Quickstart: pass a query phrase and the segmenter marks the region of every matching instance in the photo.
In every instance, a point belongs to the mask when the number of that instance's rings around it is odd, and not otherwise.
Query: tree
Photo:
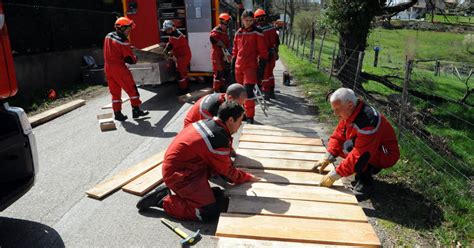
[[[401,3],[396,5],[391,5],[385,0],[327,0],[326,19],[327,25],[339,34],[339,50],[335,64],[336,77],[342,82],[344,87],[355,88],[358,90],[363,90],[360,79],[355,79],[360,73],[360,68],[358,68],[358,62],[359,54],[362,54],[361,60],[363,60],[363,53],[367,45],[367,39],[371,26],[371,22],[377,17],[390,16],[394,14],[407,9],[417,3],[417,0],[410,0],[410,2]]]
[[[285,9],[285,2],[287,5],[286,14],[288,15],[289,19],[288,24],[289,22],[289,29],[293,31],[293,25],[295,20],[296,14],[300,12],[301,11],[311,11],[317,8],[319,4],[313,1],[309,0],[274,0],[273,3],[273,8],[275,9],[275,13],[279,12],[284,13]]]

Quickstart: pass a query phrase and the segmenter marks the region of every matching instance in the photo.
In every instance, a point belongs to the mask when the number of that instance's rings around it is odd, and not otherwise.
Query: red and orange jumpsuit
[[[218,119],[211,119],[198,121],[188,126],[180,132],[169,146],[165,154],[162,170],[164,181],[166,185],[174,194],[166,196],[163,200],[163,209],[169,215],[175,218],[183,220],[207,220],[218,215],[219,211],[217,206],[216,199],[208,181],[211,175],[218,174],[226,177],[236,184],[239,184],[250,180],[252,175],[236,168],[232,164],[229,154],[231,149],[231,135],[225,124]]]
[[[383,115],[372,107],[359,100],[354,112],[347,120],[341,120],[329,139],[327,151],[334,157],[340,156],[344,159],[336,169],[337,174],[344,177],[349,176],[358,170],[362,172],[366,171],[369,165],[379,169],[387,168],[393,166],[398,160],[400,155],[397,138],[393,128]]]
[[[191,124],[200,120],[211,119],[215,116],[217,116],[218,110],[221,104],[225,102],[225,93],[213,93],[215,94],[210,94],[202,97],[193,105],[187,113],[184,122],[184,128]]]
[[[176,58],[176,68],[179,74],[178,88],[183,90],[188,88],[188,69],[192,56],[190,48],[187,40],[184,34],[183,34],[178,30],[174,30],[169,36],[169,40],[166,46],[165,50],[169,51],[171,50]]]
[[[264,36],[265,42],[267,46],[268,52],[269,53],[267,62],[265,68],[263,78],[261,82],[262,84],[262,90],[265,92],[269,92],[273,90],[275,86],[275,82],[273,72],[278,55],[279,41],[279,37],[277,32],[275,28],[269,24],[258,26],[262,29]]]
[[[246,89],[248,97],[244,105],[247,118],[253,118],[255,114],[255,96],[253,92],[254,87],[258,80],[257,73],[259,65],[259,60],[267,61],[268,57],[268,52],[262,30],[254,25],[246,29],[241,27],[235,35],[234,41],[233,56],[236,60],[235,65],[235,78],[237,82],[244,85]]]
[[[141,103],[136,85],[131,73],[124,63],[133,64],[137,63],[137,59],[131,48],[127,37],[117,32],[112,32],[106,35],[103,48],[105,68],[105,72],[109,89],[112,96],[112,107],[114,112],[121,111],[122,104],[121,95],[122,88],[129,96],[132,107],[139,107]]]
[[[214,28],[210,33],[210,40],[212,45],[211,50],[211,57],[214,75],[213,88],[215,92],[222,92],[226,82],[225,75],[226,67],[231,66],[225,64],[229,62],[225,62],[224,55],[222,49],[226,49],[229,50],[230,46],[229,38],[227,32],[221,29],[220,25]],[[223,48],[217,45],[220,40],[224,44],[225,48]]]

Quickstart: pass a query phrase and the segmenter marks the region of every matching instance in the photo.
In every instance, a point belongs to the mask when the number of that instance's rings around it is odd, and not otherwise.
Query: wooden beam
[[[291,184],[313,186],[319,186],[319,183],[323,176],[322,174],[311,172],[288,171],[278,170],[270,170],[252,169],[244,168],[244,170],[254,175],[262,178],[263,182],[273,183],[278,184]],[[342,181],[338,179],[334,184],[334,186],[343,186]]]
[[[229,196],[235,195],[242,196],[248,196],[269,197],[285,199],[301,200],[325,202],[357,205],[358,203],[354,195],[351,194],[350,190],[339,187],[335,187],[331,188],[311,186],[291,185],[282,185],[267,183],[258,183],[245,183],[240,185],[232,186],[225,191],[225,194]]]
[[[29,117],[29,121],[32,127],[34,127],[49,121],[60,116],[65,114],[71,111],[84,105],[85,105],[86,100],[78,99],[59,106],[41,113],[31,117]]]
[[[249,142],[241,141],[243,142],[239,142],[239,148],[259,150],[283,151],[291,151],[306,152],[321,153],[325,153],[327,149],[323,146],[298,145],[287,144],[271,143],[267,143]]]
[[[213,89],[211,88],[205,88],[203,89],[197,90],[190,93],[188,93],[184,95],[178,96],[178,102],[182,103],[195,101],[204,96],[213,92]]]
[[[261,247],[268,248],[320,248],[329,247],[334,248],[338,247],[341,248],[346,246],[325,245],[317,244],[306,243],[294,242],[288,242],[265,240],[245,239],[239,238],[217,237],[211,237],[211,239],[214,239],[217,246],[217,248],[263,248]]]
[[[238,155],[235,160],[233,164],[234,166],[243,168],[264,169],[282,170],[299,171],[303,171],[310,172],[316,163],[309,161],[292,160],[269,158],[252,158],[241,155]],[[327,172],[335,168],[332,164],[327,167],[323,170]]]
[[[306,145],[314,145],[319,146],[323,145],[322,140],[320,139],[315,138],[297,137],[284,137],[278,136],[260,135],[246,134],[242,134],[239,140],[242,141],[254,142],[269,143],[293,144]]]
[[[275,216],[282,216],[300,218],[320,219],[346,221],[365,222],[369,222],[361,207],[355,205],[331,203],[310,201],[294,200],[273,198],[244,196],[232,196],[230,199],[229,206],[227,212],[232,213],[253,214]]]
[[[304,152],[282,151],[270,151],[260,150],[246,149],[242,149],[238,148],[237,154],[242,155],[249,157],[254,157],[284,159],[292,160],[311,161],[315,162],[319,161],[324,158],[324,154],[322,153],[310,153]]]
[[[245,124],[243,127],[243,131],[250,130],[263,130],[270,131],[289,132],[308,133],[317,133],[315,130],[306,128],[290,127],[286,128],[282,128],[273,126],[265,125],[249,124]]]
[[[301,137],[316,138],[320,138],[320,136],[316,133],[311,133],[307,132],[305,133],[301,133],[289,131],[283,131],[285,132],[280,131],[268,130],[248,129],[244,129],[242,133],[245,134],[263,135],[272,136],[291,137]]]
[[[122,190],[126,192],[140,196],[144,195],[150,191],[163,182],[162,169],[162,167],[163,166],[159,165],[157,166],[141,176],[122,187]]]
[[[101,199],[111,193],[137,178],[160,164],[163,162],[165,151],[162,151],[139,163],[130,168],[127,169],[107,180],[86,191],[86,193],[89,197],[97,199]]]
[[[296,218],[270,216],[235,214],[221,213],[215,236],[224,237],[230,237],[256,239],[262,239],[282,241],[342,245],[360,245],[374,247],[381,247],[380,241],[372,227],[369,223],[326,220],[310,219],[303,220]]]

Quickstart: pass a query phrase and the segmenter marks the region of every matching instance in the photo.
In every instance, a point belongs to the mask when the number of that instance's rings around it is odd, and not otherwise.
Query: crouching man
[[[313,170],[321,172],[330,163],[335,161],[336,157],[341,157],[344,159],[337,168],[326,175],[322,178],[320,186],[331,187],[335,181],[342,177],[350,176],[355,173],[356,184],[353,189],[354,195],[366,196],[374,190],[372,174],[376,174],[382,169],[392,167],[398,160],[400,155],[397,138],[393,128],[383,115],[373,108],[357,98],[352,90],[345,88],[340,88],[333,93],[330,98],[331,106],[335,114],[339,119],[338,125],[330,137],[325,158],[316,164]]]
[[[169,146],[166,152],[162,167],[163,180],[165,184],[143,198],[137,203],[137,208],[141,210],[153,206],[162,207],[167,215],[182,220],[191,220],[208,221],[216,218],[225,207],[226,201],[221,190],[217,188],[211,188],[208,180],[212,175],[217,174],[224,176],[236,184],[252,181],[258,181],[259,178],[233,167],[229,154],[231,149],[232,134],[238,130],[242,122],[245,109],[236,102],[229,101],[224,103],[219,107],[218,116],[208,120],[202,120],[189,125],[181,131]]]

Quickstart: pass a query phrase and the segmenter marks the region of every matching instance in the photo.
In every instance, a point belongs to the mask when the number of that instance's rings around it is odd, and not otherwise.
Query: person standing
[[[172,54],[176,59],[176,69],[179,75],[178,82],[178,95],[183,95],[189,92],[188,68],[192,57],[191,50],[189,46],[188,41],[185,35],[175,28],[173,21],[169,20],[165,20],[163,24],[163,30],[169,37],[168,43],[166,45],[164,51],[168,53],[172,52]]]
[[[268,57],[268,51],[265,42],[262,30],[254,24],[254,13],[249,10],[244,10],[241,17],[242,27],[237,32],[234,38],[234,45],[232,54],[233,58],[231,67],[235,74],[235,78],[237,82],[245,86],[247,92],[248,98],[244,104],[246,112],[247,123],[254,124],[255,108],[255,96],[253,91],[255,86],[259,80],[262,80],[265,67]]]
[[[212,45],[211,50],[211,57],[213,68],[214,75],[213,82],[213,88],[215,93],[221,93],[225,92],[226,80],[226,75],[229,71],[230,63],[232,59],[230,53],[229,54],[230,44],[228,34],[228,25],[231,19],[230,15],[226,13],[222,13],[219,17],[220,22],[219,25],[212,29],[210,33],[210,40]]]
[[[128,94],[132,107],[132,112],[133,118],[137,118],[148,115],[149,111],[143,111],[140,109],[141,101],[139,96],[139,92],[131,73],[126,64],[134,64],[138,61],[132,50],[128,38],[131,31],[135,26],[135,23],[127,17],[121,17],[116,20],[115,25],[116,31],[107,34],[104,40],[103,52],[104,56],[104,68],[110,93],[112,96],[112,108],[114,112],[114,119],[120,121],[125,121],[128,117],[121,112],[122,106],[121,93],[122,89]]]

